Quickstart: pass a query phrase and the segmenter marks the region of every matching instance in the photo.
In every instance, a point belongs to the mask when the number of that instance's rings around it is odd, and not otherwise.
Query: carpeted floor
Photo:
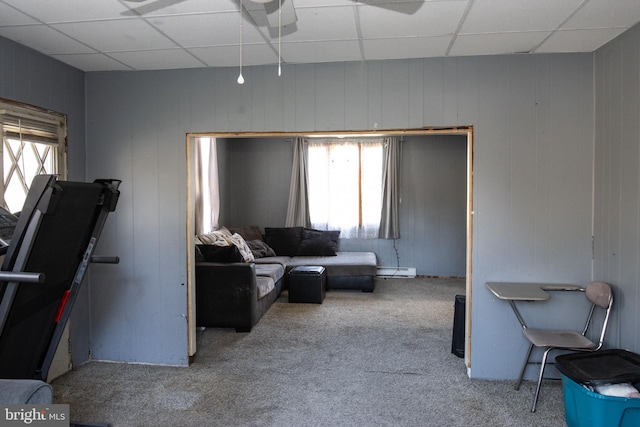
[[[91,362],[53,381],[56,403],[70,403],[72,419],[80,421],[108,422],[115,426],[490,426],[565,426],[560,382],[545,382],[537,411],[533,415],[529,410],[534,388],[534,382],[526,382],[517,393],[512,381],[469,380],[463,360],[451,354],[451,343],[454,296],[464,293],[464,280],[419,278],[415,279],[378,279],[374,293],[351,291],[329,291],[323,304],[288,304],[286,290],[249,334],[214,328],[198,332],[198,350],[192,365],[187,368]]]

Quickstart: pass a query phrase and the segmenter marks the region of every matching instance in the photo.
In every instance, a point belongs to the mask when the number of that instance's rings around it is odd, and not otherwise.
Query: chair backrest
[[[592,319],[594,310],[596,306],[605,310],[604,318],[598,344],[598,349],[603,345],[611,310],[613,303],[613,292],[610,285],[607,283],[599,281],[593,281],[586,286],[585,293],[586,297],[592,304],[592,305],[583,334],[584,335],[589,327]]]

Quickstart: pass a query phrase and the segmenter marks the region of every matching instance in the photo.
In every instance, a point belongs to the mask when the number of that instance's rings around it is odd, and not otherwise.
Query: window
[[[383,155],[383,143],[381,139],[369,140],[311,140],[308,145],[308,176],[310,220],[314,228],[328,230],[341,230],[340,238],[377,238],[381,218]]]
[[[66,179],[66,117],[61,114],[21,104],[0,100],[0,129],[2,133],[2,142],[0,153],[2,160],[0,165],[2,169],[0,187],[0,203],[10,211],[15,212],[21,211],[32,180],[38,174],[54,174]]]
[[[194,139],[196,161],[195,172],[196,176],[195,189],[195,209],[196,213],[195,228],[196,235],[209,232],[218,228],[218,223],[220,204],[219,200],[218,173],[216,138],[210,137],[199,137]]]

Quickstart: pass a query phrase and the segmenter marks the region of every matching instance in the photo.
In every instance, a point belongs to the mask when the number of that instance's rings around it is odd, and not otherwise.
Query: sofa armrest
[[[239,331],[249,331],[253,325],[253,320],[257,298],[255,263],[224,263],[200,262],[195,265],[196,275],[196,324],[200,326],[221,327],[232,327]]]

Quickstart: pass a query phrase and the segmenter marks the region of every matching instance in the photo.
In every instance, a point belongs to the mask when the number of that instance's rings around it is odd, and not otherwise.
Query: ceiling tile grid
[[[592,52],[640,21],[640,0],[298,0],[273,0],[269,3],[245,0],[0,0],[0,36],[10,39],[85,71],[138,70],[231,66],[254,65],[277,64],[280,58],[283,63],[310,63],[523,53]],[[292,19],[292,23],[278,27],[283,18]]]

